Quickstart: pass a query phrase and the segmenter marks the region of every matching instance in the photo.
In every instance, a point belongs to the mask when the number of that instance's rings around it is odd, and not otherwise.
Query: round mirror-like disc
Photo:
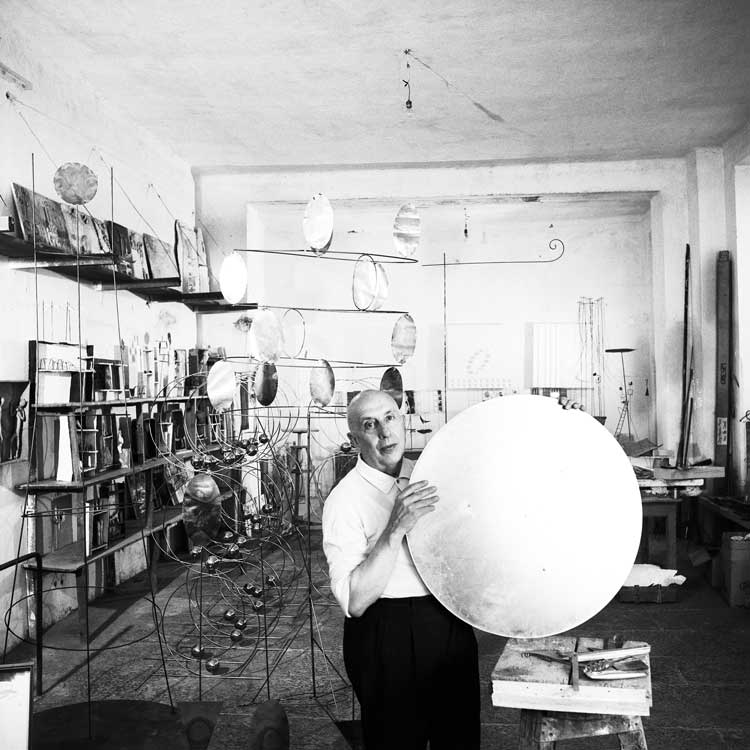
[[[385,268],[368,255],[362,255],[356,262],[354,267],[352,287],[353,302],[357,309],[371,311],[380,309],[388,296],[389,284]]]
[[[238,253],[232,252],[230,255],[226,256],[222,262],[219,277],[220,290],[226,301],[232,304],[236,304],[243,300],[245,296],[247,288],[247,269],[245,261]]]
[[[393,355],[396,362],[403,365],[414,353],[416,345],[417,333],[417,329],[413,319],[410,314],[405,314],[398,318],[394,325],[392,333],[391,346]]]
[[[483,630],[510,637],[532,638],[562,633],[585,622],[608,604],[623,584],[632,567],[640,542],[642,510],[638,484],[629,460],[613,436],[591,416],[579,410],[563,410],[555,399],[541,396],[517,395],[493,399],[470,407],[449,421],[429,442],[416,465],[410,481],[425,479],[437,487],[439,498],[435,511],[421,518],[407,538],[418,571],[435,597],[459,618]]]
[[[319,406],[324,407],[330,403],[333,397],[335,389],[335,377],[333,369],[325,359],[320,359],[310,371],[309,382],[311,396],[315,404]]]
[[[54,187],[59,196],[68,203],[76,205],[82,205],[90,201],[96,195],[98,187],[98,179],[96,175],[88,166],[78,163],[66,163],[58,168],[53,178]]]
[[[333,211],[329,201],[323,194],[319,193],[311,198],[306,207],[303,218],[303,232],[306,243],[313,251],[319,254],[325,253],[331,244],[333,231]]]
[[[282,331],[280,322],[274,313],[270,310],[260,310],[254,316],[250,332],[251,352],[256,359],[263,361],[275,361],[279,357],[282,347]]]
[[[306,325],[304,317],[300,311],[295,308],[291,308],[284,311],[281,317],[280,326],[281,324],[283,343],[283,353],[285,356],[293,359],[301,355],[304,348],[306,336]]]
[[[394,367],[389,367],[384,373],[381,379],[380,386],[380,390],[388,393],[394,400],[400,409],[403,403],[403,382],[401,374],[398,369]]]
[[[276,396],[278,389],[278,375],[276,367],[272,362],[264,362],[256,372],[254,382],[254,392],[258,403],[264,406],[268,406],[272,404]]]
[[[207,393],[209,401],[214,408],[221,411],[231,408],[234,398],[236,387],[236,381],[234,368],[230,363],[223,361],[219,361],[212,366],[207,377]]]
[[[402,206],[395,217],[393,229],[393,239],[395,248],[398,253],[404,257],[412,257],[416,252],[420,243],[421,231],[421,220],[414,204],[409,203]]]

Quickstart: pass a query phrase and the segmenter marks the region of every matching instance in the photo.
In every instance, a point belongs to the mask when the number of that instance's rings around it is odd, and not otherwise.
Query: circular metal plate
[[[230,363],[223,361],[219,361],[212,366],[207,377],[207,393],[209,401],[214,408],[221,411],[231,408],[233,401],[236,388],[236,381],[234,368]]]
[[[436,486],[440,499],[434,512],[422,517],[407,538],[417,569],[432,593],[459,618],[483,630],[510,637],[538,637],[562,633],[588,620],[613,598],[631,570],[640,541],[641,503],[637,480],[627,457],[611,434],[586,412],[562,409],[553,398],[519,395],[493,399],[470,407],[448,422],[428,443],[412,474],[412,481],[425,479]]]
[[[333,211],[329,201],[323,194],[319,193],[311,198],[306,207],[303,218],[303,235],[308,246],[319,255],[326,252],[331,244],[333,231]]]
[[[403,364],[413,356],[416,347],[417,333],[417,329],[413,318],[408,313],[399,317],[396,321],[392,332],[391,347],[394,358],[399,364]]]
[[[365,254],[359,257],[354,267],[352,286],[352,294],[355,307],[360,310],[374,311],[380,309],[388,296],[389,286],[388,278],[384,267],[370,256]]]
[[[262,361],[266,360],[275,361],[279,357],[282,347],[282,331],[280,322],[274,313],[270,310],[260,310],[254,315],[250,332],[251,350],[255,358]]]
[[[394,400],[400,409],[403,403],[403,382],[401,374],[397,368],[391,367],[385,371],[381,379],[380,386],[380,390],[388,393]]]
[[[333,397],[335,389],[335,377],[333,369],[325,359],[320,359],[310,371],[309,382],[310,392],[313,400],[316,405],[323,407],[327,406],[331,401]]]
[[[263,406],[267,406],[271,405],[276,397],[278,389],[278,375],[276,367],[272,362],[264,362],[256,372],[254,382],[254,392],[258,403]]]
[[[74,162],[64,164],[57,169],[53,178],[53,183],[56,191],[61,198],[68,203],[76,205],[82,205],[88,203],[96,195],[98,188],[98,179],[95,173],[86,165]]]
[[[398,253],[404,257],[413,257],[419,246],[421,234],[421,222],[420,217],[414,205],[409,203],[402,206],[395,217],[393,229],[393,239],[395,248]]]

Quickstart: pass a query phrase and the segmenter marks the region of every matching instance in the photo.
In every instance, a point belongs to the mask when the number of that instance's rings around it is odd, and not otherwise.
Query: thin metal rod
[[[352,251],[328,251],[324,253],[316,254],[314,250],[294,249],[288,249],[284,250],[278,249],[238,248],[234,248],[232,252],[245,252],[282,255],[327,260],[337,260],[349,262],[357,262],[362,256],[367,257],[381,259],[380,262],[385,263],[396,264],[417,263],[418,259],[382,253],[370,252],[365,253]]]
[[[447,285],[446,254],[443,252],[443,345],[444,384],[443,399],[443,406],[446,424],[448,420],[448,392],[447,384],[448,380],[447,375],[448,360],[447,347]]]
[[[315,649],[312,596],[313,595],[312,572],[311,520],[311,451],[312,433],[310,411],[307,415],[307,442],[305,450],[306,462],[305,470],[306,484],[306,508],[307,528],[307,557],[308,591],[308,614],[310,626],[311,675],[312,681],[313,697],[317,698],[315,655]]]
[[[448,263],[445,262],[445,253],[443,263],[423,263],[421,267],[454,266],[483,265],[518,264],[542,264],[555,262],[559,260],[563,257],[565,250],[564,243],[558,239],[552,239],[548,245],[550,249],[556,250],[560,247],[560,252],[556,257],[544,260],[511,260],[489,261],[455,261]]]

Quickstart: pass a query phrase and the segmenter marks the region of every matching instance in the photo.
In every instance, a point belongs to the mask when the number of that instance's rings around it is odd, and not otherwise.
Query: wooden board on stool
[[[649,674],[645,677],[621,680],[592,680],[582,675],[578,691],[570,683],[571,669],[569,664],[546,661],[537,657],[523,655],[530,651],[586,652],[590,649],[604,649],[604,640],[600,638],[577,638],[569,636],[553,636],[539,639],[509,639],[492,673],[492,705],[515,708],[588,714],[612,714],[622,716],[648,716],[652,703],[649,656],[640,657],[649,667]],[[627,641],[624,648],[648,645],[640,642]]]

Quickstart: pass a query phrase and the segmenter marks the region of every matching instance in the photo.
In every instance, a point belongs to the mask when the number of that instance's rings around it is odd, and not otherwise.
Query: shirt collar
[[[399,480],[409,480],[414,466],[414,462],[406,458],[403,459],[399,476],[395,477],[380,471],[366,464],[359,455],[357,462],[356,468],[360,475],[369,483],[382,493],[386,494],[391,491],[395,483]]]

